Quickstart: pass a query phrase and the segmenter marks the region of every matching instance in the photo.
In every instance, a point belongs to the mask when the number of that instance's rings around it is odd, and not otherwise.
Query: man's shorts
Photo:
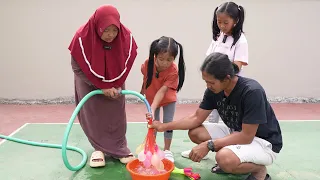
[[[276,158],[277,154],[277,153],[273,152],[272,149],[272,144],[269,142],[263,139],[256,137],[255,136],[251,144],[237,145],[231,145],[224,147],[229,149],[235,153],[238,158],[239,158],[241,163],[254,163],[259,165],[263,165],[267,166],[272,164]],[[203,123],[204,127],[206,128],[212,139],[213,140],[224,137],[231,134],[232,132],[225,124],[221,123]]]

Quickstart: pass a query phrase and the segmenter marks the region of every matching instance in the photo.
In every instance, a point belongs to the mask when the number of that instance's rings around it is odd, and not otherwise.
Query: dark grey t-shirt
[[[282,147],[282,139],[281,130],[278,121],[272,108],[268,101],[264,90],[262,86],[256,81],[252,79],[239,76],[238,81],[232,91],[228,97],[225,96],[223,91],[217,94],[213,93],[210,89],[206,89],[203,99],[200,105],[200,109],[208,110],[217,109],[218,112],[224,123],[230,128],[236,131],[242,131],[242,124],[259,124],[258,130],[255,136],[266,140],[272,144],[272,150],[277,153],[279,153]]]

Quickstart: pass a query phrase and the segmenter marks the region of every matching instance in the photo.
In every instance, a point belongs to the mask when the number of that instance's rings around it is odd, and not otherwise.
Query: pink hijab
[[[73,38],[68,49],[71,51],[71,54],[87,77],[98,89],[105,89],[115,87],[115,88],[122,87],[131,69],[137,54],[137,45],[129,29],[126,28],[120,21],[120,15],[116,8],[110,5],[106,5],[99,7],[91,17],[87,23],[80,27]],[[106,28],[113,24],[120,30],[117,36],[110,44],[100,38]],[[106,46],[111,48],[105,49]]]

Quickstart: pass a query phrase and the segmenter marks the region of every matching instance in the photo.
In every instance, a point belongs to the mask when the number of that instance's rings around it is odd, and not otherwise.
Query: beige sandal
[[[131,152],[127,157],[119,158],[120,162],[124,164],[126,164],[136,159],[136,158]]]
[[[105,166],[105,157],[103,152],[99,151],[94,151],[91,156],[90,161],[90,167],[101,167]]]

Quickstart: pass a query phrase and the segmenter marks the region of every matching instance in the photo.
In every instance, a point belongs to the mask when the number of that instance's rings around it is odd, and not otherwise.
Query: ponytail
[[[242,6],[238,6],[238,10],[239,14],[238,16],[238,20],[235,27],[232,30],[232,35],[234,39],[233,43],[231,47],[231,48],[236,44],[240,37],[243,32],[243,25],[245,16],[245,12],[243,7]]]
[[[217,6],[214,12],[213,20],[212,25],[212,31],[213,39],[215,42],[218,38],[220,33],[220,30],[218,26],[217,19],[217,12],[218,8]]]
[[[180,50],[179,55],[178,70],[179,82],[177,90],[178,93],[180,91],[183,85],[185,78],[185,64],[183,54],[183,48],[181,44],[177,42],[176,43],[178,46]]]
[[[153,41],[150,47],[148,63],[147,70],[147,76],[146,87],[145,86],[146,90],[150,85],[152,81],[153,76],[154,60],[155,50],[157,45],[159,41],[159,39]]]

